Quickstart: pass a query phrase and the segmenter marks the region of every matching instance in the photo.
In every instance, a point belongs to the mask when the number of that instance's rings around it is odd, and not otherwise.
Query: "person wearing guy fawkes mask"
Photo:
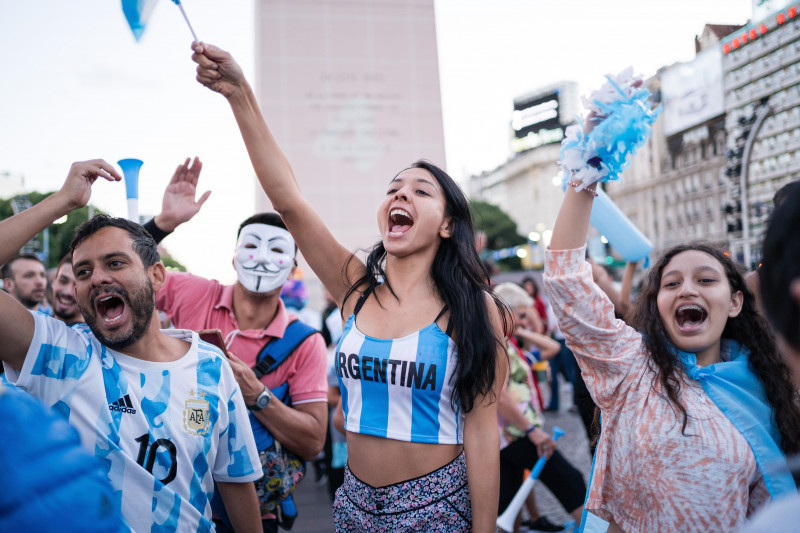
[[[327,420],[327,385],[325,344],[319,333],[311,335],[273,372],[258,379],[252,369],[260,350],[274,337],[282,338],[288,324],[295,317],[287,312],[280,297],[281,289],[295,267],[296,245],[277,213],[261,213],[248,218],[239,227],[233,265],[237,273],[237,283],[228,286],[187,273],[169,272],[165,285],[156,294],[156,307],[165,312],[175,327],[196,330],[217,328],[221,330],[233,369],[246,403],[255,416],[284,448],[307,460],[313,460],[324,446]],[[144,226],[159,240],[198,211],[178,208],[177,204],[189,205],[194,202],[196,176],[190,189],[180,195],[165,193],[162,213]],[[276,398],[269,391],[284,384],[289,383],[290,407]],[[264,515],[264,531],[277,531],[277,521],[273,515]],[[192,214],[181,216],[174,215],[182,212]]]

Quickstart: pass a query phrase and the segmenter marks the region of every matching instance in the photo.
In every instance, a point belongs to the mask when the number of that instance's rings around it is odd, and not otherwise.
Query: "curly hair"
[[[459,405],[466,413],[471,411],[478,396],[485,396],[494,402],[492,387],[496,378],[496,351],[498,346],[505,350],[505,339],[494,334],[491,324],[486,296],[490,295],[500,315],[504,332],[509,330],[511,313],[507,306],[492,290],[474,244],[475,240],[474,226],[468,202],[464,194],[452,178],[440,168],[425,160],[419,160],[409,167],[427,170],[439,183],[444,193],[446,213],[452,218],[452,236],[441,241],[431,267],[431,278],[449,312],[453,338],[458,350],[458,355],[454,376],[452,405]],[[348,299],[353,293],[366,286],[373,295],[378,285],[384,282],[391,294],[395,296],[384,269],[387,252],[380,240],[372,249],[367,258],[365,275],[352,283],[344,299]]]
[[[734,340],[749,350],[749,367],[762,384],[771,407],[774,419],[781,436],[780,446],[785,453],[800,453],[800,407],[798,403],[798,394],[792,384],[788,367],[781,357],[768,324],[758,312],[753,295],[747,288],[742,271],[731,259],[708,242],[696,241],[669,249],[650,270],[636,304],[631,326],[643,334],[646,348],[659,380],[670,402],[682,417],[682,432],[686,430],[688,415],[678,396],[685,376],[680,370],[682,365],[665,332],[657,301],[663,270],[674,256],[687,251],[701,251],[713,257],[722,265],[732,292],[742,291],[743,305],[740,313],[735,317],[729,317],[722,333],[722,338]]]

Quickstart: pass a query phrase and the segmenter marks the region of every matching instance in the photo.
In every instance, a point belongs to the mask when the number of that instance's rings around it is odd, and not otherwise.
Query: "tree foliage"
[[[488,248],[495,250],[506,248],[517,245],[527,243],[526,238],[520,235],[517,231],[517,225],[501,208],[493,204],[479,200],[471,200],[470,205],[476,226],[476,230],[482,230],[487,236]]]
[[[491,250],[498,250],[526,243],[527,239],[518,233],[516,223],[499,206],[480,200],[470,200],[470,206],[477,230],[483,231],[487,237],[487,248]],[[499,264],[510,270],[521,270],[521,261],[516,257],[500,260]]]
[[[69,252],[71,242],[77,227],[89,220],[89,206],[85,206],[69,213],[64,222],[50,225],[48,229],[48,239],[49,253],[44,262],[47,268],[56,267],[63,256]],[[13,215],[12,199],[0,199],[0,221]],[[186,272],[186,267],[165,253],[162,261],[167,267]],[[25,195],[33,206],[54,193],[29,192]],[[38,242],[38,250],[44,250],[43,233],[39,233],[36,238]],[[96,208],[93,208],[95,214],[104,212]]]
[[[181,272],[185,272],[187,271],[186,267],[172,257],[168,255],[162,255],[161,260],[162,262],[168,270],[176,270]]]
[[[75,229],[89,218],[89,207],[85,206],[69,213],[63,223],[51,224],[48,229],[48,241],[49,251],[48,255],[44,260],[45,266],[49,268],[57,266],[61,258],[68,253]],[[0,199],[0,221],[13,215],[12,200]],[[54,193],[51,192],[45,193],[33,191],[25,195],[33,206]],[[39,251],[44,251],[44,236],[42,232],[36,236]],[[95,213],[103,212],[95,208]]]

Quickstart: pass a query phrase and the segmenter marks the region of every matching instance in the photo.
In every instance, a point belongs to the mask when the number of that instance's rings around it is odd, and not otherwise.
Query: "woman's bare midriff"
[[[348,454],[348,466],[353,474],[360,480],[374,487],[381,487],[420,477],[432,472],[453,461],[460,454],[463,445],[412,443],[374,436],[347,432]]]

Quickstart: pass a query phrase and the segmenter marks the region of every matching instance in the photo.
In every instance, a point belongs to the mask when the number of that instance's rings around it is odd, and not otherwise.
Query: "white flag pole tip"
[[[187,16],[182,4],[179,0],[173,0],[174,3],[179,7],[180,11],[188,26],[193,37],[194,41],[199,43],[200,41],[195,32]]]

